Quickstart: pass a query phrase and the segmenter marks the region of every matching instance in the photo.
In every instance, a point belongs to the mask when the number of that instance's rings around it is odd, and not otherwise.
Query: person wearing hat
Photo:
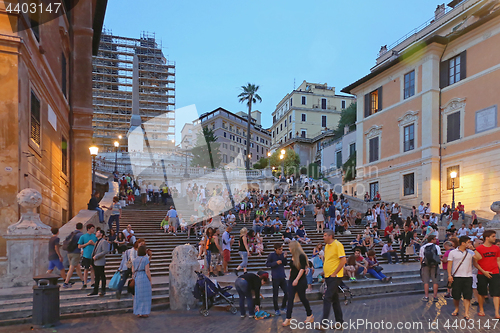
[[[245,273],[241,275],[236,279],[235,284],[235,288],[238,293],[239,297],[239,302],[241,317],[244,318],[246,314],[245,307],[245,301],[246,299],[249,314],[249,318],[253,318],[255,313],[259,311],[260,303],[260,289],[262,285],[268,282],[269,278],[269,274],[264,271],[259,271],[257,274],[253,273]],[[254,293],[256,299],[252,299],[252,290]]]

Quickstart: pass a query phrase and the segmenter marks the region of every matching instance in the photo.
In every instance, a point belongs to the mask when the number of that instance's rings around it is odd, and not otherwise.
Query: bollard
[[[33,288],[33,299],[32,322],[35,327],[47,328],[59,324],[60,316],[60,306],[59,289],[60,287],[57,283],[59,276],[54,274],[45,274],[34,277],[36,284]]]

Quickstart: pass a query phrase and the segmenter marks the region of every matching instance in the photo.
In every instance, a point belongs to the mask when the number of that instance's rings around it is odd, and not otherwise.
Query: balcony
[[[335,106],[328,105],[327,104],[326,109],[321,107],[323,106],[320,104],[313,104],[313,109],[331,110],[336,111],[337,109],[337,107]]]

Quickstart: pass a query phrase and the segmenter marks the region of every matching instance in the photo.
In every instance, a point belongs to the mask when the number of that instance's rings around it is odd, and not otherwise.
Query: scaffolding
[[[93,135],[95,144],[104,152],[114,150],[114,141],[118,140],[120,135],[125,139],[130,126],[130,120],[132,113],[133,59],[136,54],[139,62],[139,111],[146,130],[151,149],[158,152],[174,146],[175,134],[175,63],[167,60],[162,51],[161,41],[157,41],[154,33],[142,32],[139,39],[118,36],[114,36],[110,30],[104,29],[101,36],[98,55],[93,57]],[[128,150],[126,139],[120,141],[120,150],[124,151]]]

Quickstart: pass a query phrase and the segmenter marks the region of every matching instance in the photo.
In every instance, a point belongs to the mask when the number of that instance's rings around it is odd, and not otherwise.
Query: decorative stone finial
[[[495,203],[494,201],[490,207],[491,210],[497,214],[493,217],[492,221],[499,221],[500,223],[500,201],[496,201]]]
[[[42,202],[42,198],[41,194],[37,190],[30,188],[26,188],[17,194],[17,200],[18,204],[27,209],[32,210],[40,206]]]
[[[36,190],[31,188],[27,188],[18,193],[17,198],[18,204],[25,208],[27,211],[21,215],[21,219],[16,223],[7,228],[7,235],[51,235],[50,227],[44,224],[40,219],[39,214],[35,213],[34,209],[40,206],[42,202],[42,195]]]

